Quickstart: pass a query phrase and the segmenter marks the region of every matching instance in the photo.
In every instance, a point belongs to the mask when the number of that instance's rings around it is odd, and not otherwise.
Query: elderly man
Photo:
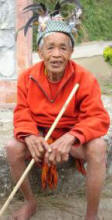
[[[101,192],[105,177],[106,165],[106,144],[102,137],[106,134],[109,126],[109,117],[103,106],[101,99],[101,95],[99,85],[93,75],[70,59],[74,45],[74,40],[69,26],[62,21],[49,21],[45,29],[38,37],[38,52],[42,61],[33,66],[20,75],[18,80],[17,105],[14,111],[14,138],[7,144],[7,155],[11,170],[12,175],[15,181],[19,179],[25,169],[25,160],[30,155],[34,158],[36,162],[40,163],[44,160],[51,165],[67,161],[70,154],[73,158],[82,159],[87,162],[87,173],[86,177],[87,191],[87,208],[85,220],[98,220],[98,209]],[[28,220],[36,211],[37,204],[34,196],[32,192],[28,178],[27,177],[21,187],[24,196],[25,202],[24,206],[11,217],[11,219],[22,220]],[[55,140],[51,145],[52,152],[49,155],[48,151],[48,145],[41,134],[40,130],[44,131],[44,136],[52,124],[72,89],[76,83],[79,83],[79,88],[59,122],[51,137]]]

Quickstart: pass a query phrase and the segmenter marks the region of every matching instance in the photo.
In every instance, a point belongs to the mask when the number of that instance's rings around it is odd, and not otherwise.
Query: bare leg
[[[8,161],[11,169],[11,173],[13,178],[15,182],[17,182],[23,173],[26,167],[25,164],[25,158],[28,154],[27,148],[26,147],[23,143],[19,142],[15,139],[12,139],[8,144],[6,147]],[[23,192],[24,198],[26,201],[24,206],[23,207],[23,208],[16,212],[14,214],[10,219],[13,220],[26,220],[30,219],[31,216],[36,212],[36,208],[37,206],[35,198],[32,192],[28,178],[27,177],[21,186],[21,191]]]
[[[106,144],[101,138],[90,141],[87,145],[76,148],[76,152],[74,147],[72,148],[71,155],[75,157],[76,158],[85,159],[87,162],[87,181],[86,179],[87,187],[87,210],[85,220],[97,220],[98,218],[98,210],[102,188],[104,183],[106,168],[105,157],[106,159]]]
[[[87,146],[88,150],[87,151],[87,160],[88,164],[87,169],[87,199],[88,203],[87,208],[87,212],[86,219],[89,220],[96,220],[97,218],[98,209],[100,200],[100,197],[101,193],[105,178],[106,168],[106,144],[101,138],[99,142],[99,140],[97,140],[94,142],[90,142]],[[94,151],[93,149],[94,147]]]

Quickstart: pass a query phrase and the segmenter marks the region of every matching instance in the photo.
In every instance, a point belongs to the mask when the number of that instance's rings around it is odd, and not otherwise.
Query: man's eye
[[[66,50],[66,48],[64,47],[60,48],[63,50]]]
[[[53,49],[53,47],[48,47],[48,50]]]

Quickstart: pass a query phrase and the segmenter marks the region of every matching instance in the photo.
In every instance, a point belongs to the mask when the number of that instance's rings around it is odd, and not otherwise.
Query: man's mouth
[[[54,67],[58,67],[62,65],[62,61],[51,61],[50,64]]]

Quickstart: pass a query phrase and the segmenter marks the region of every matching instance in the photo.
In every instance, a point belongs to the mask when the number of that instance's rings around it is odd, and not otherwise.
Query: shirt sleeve
[[[14,125],[14,136],[21,141],[24,141],[24,137],[30,135],[28,134],[38,135],[39,133],[38,129],[37,128],[37,123],[33,120],[31,111],[30,110],[27,101],[27,90],[28,78],[26,81],[26,78],[24,74],[21,74],[18,80],[17,89],[17,104],[15,109],[14,110],[14,117],[13,121]]]
[[[79,112],[78,121],[74,127],[70,130],[70,134],[73,135],[79,140],[80,144],[83,144],[93,139],[103,136],[107,133],[109,127],[110,121],[109,115],[108,114],[103,105],[101,98],[101,93],[100,88],[96,79],[95,79],[91,81],[93,82],[88,82],[88,84],[85,83],[87,82],[83,82],[84,85],[84,83],[86,84],[82,87],[80,87],[80,90],[77,97],[78,97],[78,106]]]

